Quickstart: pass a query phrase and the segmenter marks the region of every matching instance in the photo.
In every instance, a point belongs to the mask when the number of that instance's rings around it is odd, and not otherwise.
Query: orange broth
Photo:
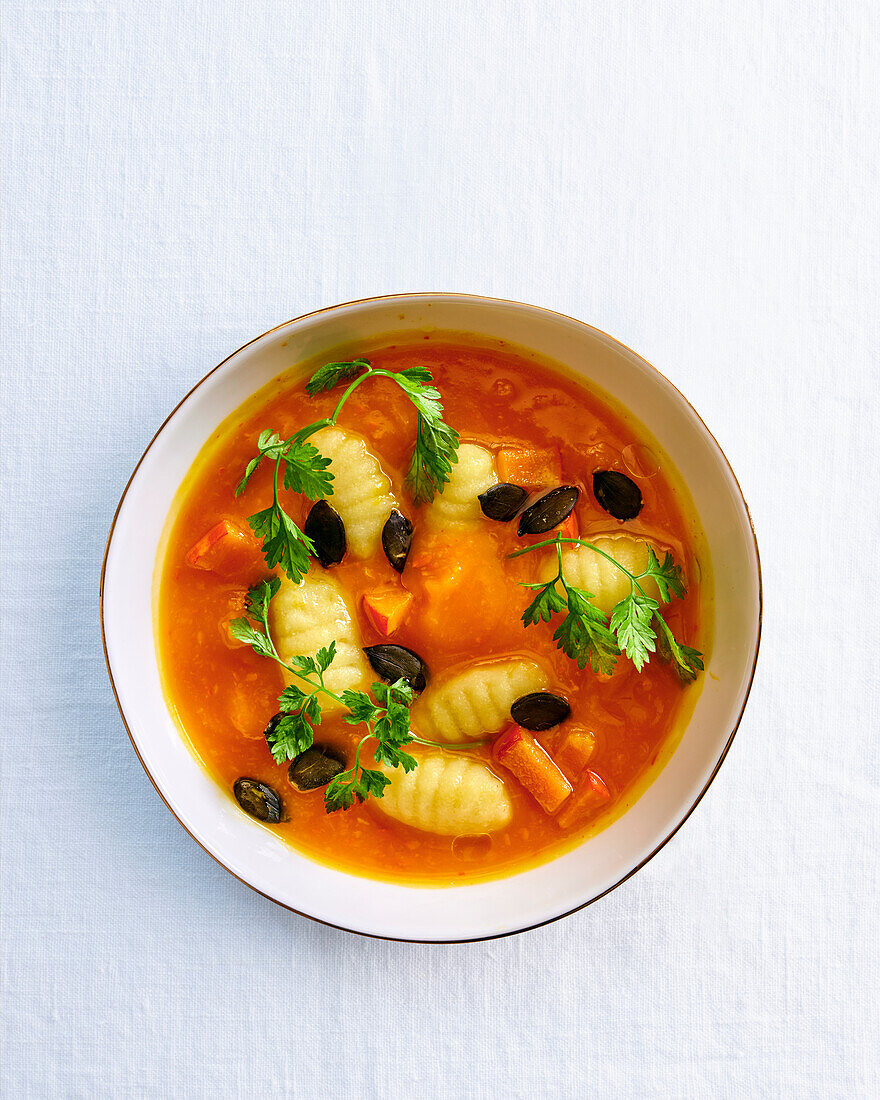
[[[262,428],[274,428],[283,438],[334,410],[342,388],[309,399],[303,384],[318,362],[275,380],[227,421],[192,466],[169,529],[159,581],[158,650],[168,700],[198,759],[229,794],[241,775],[270,784],[284,800],[285,821],[269,827],[299,851],[325,864],[368,877],[443,885],[510,874],[558,855],[620,815],[641,793],[671,753],[702,682],[684,688],[671,668],[655,656],[640,674],[622,657],[610,679],[583,670],[554,647],[552,623],[524,629],[520,615],[532,597],[518,582],[535,580],[542,551],[509,560],[508,553],[549,536],[516,537],[516,523],[485,522],[428,536],[403,486],[416,426],[416,410],[389,379],[372,379],[357,389],[344,407],[338,425],[361,433],[393,483],[393,491],[416,528],[414,542],[402,577],[392,570],[380,547],[368,561],[345,560],[332,569],[356,615],[363,647],[388,641],[409,647],[425,658],[433,678],[453,667],[497,657],[523,656],[538,660],[552,673],[553,691],[569,699],[573,715],[562,727],[535,736],[551,755],[570,724],[587,727],[596,735],[596,750],[588,766],[606,783],[613,797],[589,820],[565,831],[483,747],[466,754],[487,763],[504,781],[514,807],[510,825],[490,836],[452,838],[415,830],[380,813],[372,801],[327,815],[321,789],[300,794],[287,781],[287,765],[275,764],[263,735],[283,685],[277,665],[230,639],[225,623],[243,613],[244,590],[267,570],[225,579],[186,564],[188,550],[219,521],[227,518],[247,530],[246,516],[271,504],[271,468],[265,461],[241,498],[233,494]],[[581,487],[575,513],[582,536],[627,532],[671,549],[689,582],[686,597],[665,606],[665,616],[676,637],[704,651],[708,648],[707,555],[689,497],[662,452],[641,426],[608,399],[521,349],[403,339],[371,350],[360,348],[323,359],[368,355],[374,366],[395,370],[419,364],[429,367],[444,401],[446,420],[467,440],[495,449],[505,445],[560,449],[563,483]],[[637,481],[645,502],[638,518],[622,524],[600,508],[591,489],[595,469],[619,470]],[[380,636],[363,615],[360,596],[371,589],[399,585],[415,596],[410,614],[391,639]],[[349,763],[363,730],[328,717],[316,739],[342,749]],[[310,503],[292,493],[283,493],[286,510],[302,525]]]

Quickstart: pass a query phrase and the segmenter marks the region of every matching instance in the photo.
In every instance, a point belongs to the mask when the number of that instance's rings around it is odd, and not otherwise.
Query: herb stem
[[[352,769],[352,773],[355,779],[357,778],[357,772],[360,765],[359,758],[361,749],[365,742],[373,736],[372,729],[371,732],[360,739],[356,747],[354,764]]]
[[[422,738],[411,731],[412,741],[419,744],[451,751],[468,751],[475,748],[491,744],[492,739],[485,739],[463,743],[449,743],[430,740]]]
[[[554,538],[542,541],[513,552],[509,554],[507,558],[516,558],[541,548],[551,546],[556,546],[557,550],[558,570],[557,581],[562,580],[562,564],[561,549],[563,544],[582,546],[590,549],[607,560],[628,577],[634,587],[638,588],[643,595],[648,595],[638,581],[645,576],[647,571],[637,575],[632,573],[622,565],[612,556],[588,540],[577,538],[564,538],[558,535]]]
[[[320,419],[300,430],[286,440],[284,446],[288,445],[292,442],[302,443],[312,435],[325,427],[335,426],[345,404],[354,391],[367,379],[373,377],[393,377],[393,372],[369,367],[365,372],[352,381],[342,394],[333,412],[329,417]]]

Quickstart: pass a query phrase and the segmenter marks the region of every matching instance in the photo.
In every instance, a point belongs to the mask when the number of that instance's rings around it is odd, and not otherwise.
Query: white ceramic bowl
[[[757,657],[761,619],[761,577],[756,542],[743,495],[722,451],[687,400],[647,362],[603,333],[569,317],[519,303],[455,294],[417,294],[377,298],[331,307],[281,325],[244,346],[207,375],[168,417],[140,460],[120,502],[109,537],[102,577],[102,623],[107,663],[119,707],[138,756],[161,796],[185,829],[226,869],[262,894],[305,916],[356,932],[410,941],[451,942],[500,936],[544,924],[597,900],[640,868],[680,827],[709,785],[730,746],[748,696]],[[609,827],[571,852],[527,872],[485,883],[446,888],[402,886],[348,875],[304,858],[245,815],[198,765],[173,721],[161,689],[154,641],[153,588],[158,546],[175,495],[199,451],[224,418],[272,378],[298,361],[356,340],[370,341],[386,332],[464,330],[524,346],[579,371],[625,405],[657,438],[689,486],[707,538],[715,572],[715,638],[702,692],[683,737],[670,762],[634,806]]]

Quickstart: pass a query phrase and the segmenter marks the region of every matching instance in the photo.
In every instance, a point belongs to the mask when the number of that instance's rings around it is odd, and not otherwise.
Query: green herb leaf
[[[584,669],[588,662],[593,671],[611,675],[620,652],[614,636],[608,628],[606,617],[600,609],[590,602],[592,594],[568,584],[562,580],[568,600],[568,612],[553,635],[558,647],[577,663],[580,669]]]
[[[677,641],[672,632],[659,613],[655,613],[655,618],[660,628],[658,635],[658,652],[666,660],[671,663],[683,682],[688,683],[696,679],[697,673],[705,670],[701,652]]]
[[[331,461],[320,454],[314,446],[294,438],[283,442],[276,432],[267,429],[260,433],[257,446],[259,454],[249,462],[235,492],[236,496],[245,490],[251,477],[262,459],[266,458],[276,463],[273,503],[268,508],[249,517],[249,524],[262,542],[262,550],[270,569],[279,564],[291,580],[298,581],[308,570],[310,554],[314,553],[314,546],[285,511],[278,498],[278,479],[279,467],[283,466],[284,484],[288,490],[302,493],[312,501],[332,494],[333,474],[326,470]]]
[[[378,743],[376,758],[396,765],[396,760],[391,760],[396,749],[412,740],[409,719],[409,707],[414,700],[414,692],[404,680],[398,680],[394,684],[378,683],[373,684],[371,689],[378,702],[385,708],[373,722],[373,733]],[[387,750],[389,756],[379,755]]]
[[[313,727],[307,714],[303,711],[299,713],[284,714],[267,734],[267,741],[273,757],[277,763],[281,764],[294,759],[313,744]],[[320,708],[317,707],[318,716],[310,719],[316,725],[320,720]],[[315,698],[311,695],[310,700]]]
[[[392,683],[380,682],[375,682],[370,686],[374,696],[384,707],[392,707],[397,703],[407,708],[415,701],[415,691],[405,679],[400,678]]]
[[[349,769],[337,775],[330,783],[325,792],[325,809],[327,813],[348,809],[357,801],[362,802],[371,796],[382,797],[390,779],[379,771],[361,767]]]
[[[272,658],[278,657],[268,633],[267,622],[269,603],[279,589],[280,581],[274,577],[259,582],[248,590],[245,599],[246,617],[236,619],[229,622],[229,630],[234,638],[252,647],[259,655]],[[249,620],[256,620],[256,625]]]
[[[522,619],[525,626],[534,625],[541,621],[549,622],[553,614],[565,611],[568,605],[567,601],[559,592],[557,588],[557,578],[550,582],[544,586],[532,602],[524,611]]]
[[[648,546],[648,561],[645,571],[637,577],[638,581],[645,577],[653,578],[659,590],[662,602],[670,602],[670,593],[679,598],[684,598],[686,589],[682,574],[681,567],[674,562],[671,553],[667,551],[661,565],[658,560],[652,547]]]
[[[302,493],[310,500],[322,499],[333,494],[332,483],[334,475],[326,470],[332,460],[321,455],[313,445],[293,440],[285,445],[281,451],[281,459],[284,464],[284,486],[290,491]]]
[[[326,814],[351,808],[354,802],[354,769],[348,769],[334,776],[325,790],[324,801]]]
[[[318,650],[315,659],[316,664],[319,674],[327,670],[335,659],[337,650],[335,640],[330,643],[329,647],[323,647]]]
[[[308,572],[310,564],[310,554],[314,553],[313,543],[297,526],[281,507],[274,505],[249,517],[248,521],[255,534],[262,542],[264,555],[269,569],[279,565],[292,581],[298,581]]]
[[[268,614],[268,607],[271,600],[277,593],[280,587],[280,579],[275,577],[261,581],[249,588],[245,598],[246,608],[251,616],[261,621],[265,620]]]
[[[653,617],[659,606],[657,602],[636,589],[614,607],[611,614],[610,625],[621,651],[631,660],[638,671],[648,662],[650,654],[655,651],[656,634],[652,626]]]
[[[413,740],[409,720],[409,708],[415,698],[415,693],[403,679],[391,684],[377,682],[372,685],[373,700],[364,692],[349,690],[343,692],[341,698],[349,711],[346,721],[353,725],[365,723],[376,742],[374,753],[375,761],[391,767],[402,767],[407,773],[419,764],[416,758],[402,751],[401,746],[409,743]],[[369,769],[360,764],[360,751],[359,747],[354,767],[334,778],[325,793],[325,807],[328,813],[350,807],[355,800],[362,801],[368,797],[381,797],[390,780],[383,772]]]
[[[359,782],[355,788],[355,794],[361,801],[371,796],[380,797],[384,796],[384,789],[390,784],[390,779],[382,772],[369,769],[362,769]]]
[[[430,371],[427,367],[421,365],[417,365],[397,372],[397,377],[404,380],[407,386],[411,386],[415,391],[420,387],[425,388],[433,386],[433,377]],[[432,391],[439,397],[438,391]]]
[[[231,635],[237,640],[252,647],[260,655],[266,657],[273,657],[271,643],[264,633],[254,628],[246,618],[237,618],[228,624]]]
[[[439,391],[434,387],[431,373],[427,368],[416,366],[392,375],[418,411],[418,417],[415,447],[406,478],[407,485],[416,503],[432,501],[437,492],[441,492],[449,479],[452,467],[457,461],[459,434],[443,420],[443,407]]]
[[[415,769],[418,764],[417,759],[411,755],[402,751],[395,745],[386,741],[379,741],[376,746],[374,756],[377,762],[386,764],[392,767],[401,766],[406,773]]]
[[[289,664],[297,673],[306,677],[311,676],[321,679],[323,673],[329,668],[336,656],[336,642],[332,641],[328,647],[320,649],[314,657],[297,655],[290,658]]]
[[[354,725],[373,721],[379,715],[380,711],[366,693],[347,689],[342,692],[341,699],[343,703],[348,709],[349,713],[345,717],[345,722]]]
[[[287,712],[295,712],[300,710],[308,696],[298,685],[290,685],[286,687],[278,698],[278,702],[281,710]]]
[[[235,489],[234,494],[236,498],[245,490],[251,477],[256,470],[263,458],[263,454],[259,454],[248,462],[243,476]]]
[[[306,390],[309,396],[314,396],[319,393],[334,388],[337,384],[354,376],[364,369],[370,367],[370,360],[360,358],[351,361],[343,362],[334,362],[323,365],[313,374],[306,386]]]
[[[277,432],[270,429],[264,429],[260,434],[258,438],[258,448],[261,454],[270,459],[274,460],[279,458],[283,450],[284,444]]]

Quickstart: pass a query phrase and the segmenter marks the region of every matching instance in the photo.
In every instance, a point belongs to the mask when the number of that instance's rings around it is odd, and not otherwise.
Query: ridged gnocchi
[[[549,679],[545,671],[533,661],[522,659],[507,659],[469,668],[440,683],[430,685],[411,711],[413,726],[420,735],[432,740],[454,743],[478,739],[500,732],[510,720],[510,706],[520,696],[549,687]]]
[[[324,456],[331,459],[330,472],[334,475],[333,490],[329,502],[339,514],[345,526],[348,549],[353,557],[362,559],[370,556],[378,547],[383,527],[392,509],[398,506],[391,489],[391,482],[378,461],[368,450],[365,439],[357,433],[334,426],[321,429],[309,439]]]
[[[492,453],[485,448],[474,444],[463,443],[458,447],[458,460],[452,469],[449,482],[444,486],[443,492],[437,495],[427,511],[434,524],[442,525],[475,521],[481,519],[481,513],[478,496],[499,482]]]
[[[441,835],[470,835],[497,831],[509,823],[513,814],[509,796],[501,780],[484,764],[466,757],[437,752],[422,756],[416,769],[407,774],[400,768],[382,767],[391,781],[384,794],[374,805],[386,815],[414,828]]]
[[[593,602],[607,615],[616,604],[630,593],[630,582],[627,576],[610,562],[587,547],[568,546],[563,548],[562,553],[564,575],[570,583],[593,594]],[[602,537],[590,538],[598,548],[611,555],[622,565],[636,575],[643,571],[647,563],[649,544],[643,540],[627,536]],[[555,574],[557,567],[555,552],[542,563],[541,580],[548,580]],[[646,579],[640,582],[647,594],[656,600],[660,595],[654,580]]]
[[[364,690],[370,682],[370,670],[362,650],[352,614],[343,592],[334,578],[322,572],[316,566],[297,584],[282,576],[280,588],[270,605],[270,628],[279,654],[286,662],[296,655],[314,655],[318,650],[336,640],[336,657],[325,675],[326,687],[338,694],[347,689]],[[306,689],[305,681],[284,671],[285,681]],[[323,695],[321,701],[323,711],[337,709],[340,705]]]

